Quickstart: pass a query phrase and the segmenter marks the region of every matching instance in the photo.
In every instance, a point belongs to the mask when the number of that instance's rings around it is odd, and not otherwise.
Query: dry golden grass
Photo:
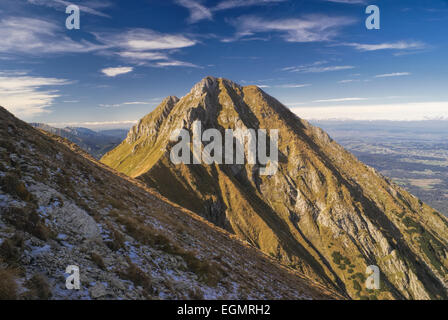
[[[24,241],[23,235],[21,233],[17,233],[12,237],[4,240],[0,246],[0,258],[4,261],[10,264],[15,264],[18,260],[23,249]]]
[[[153,291],[152,282],[151,278],[136,265],[128,260],[128,265],[129,265],[125,270],[121,270],[118,272],[121,278],[127,280],[129,280],[133,282],[135,286],[141,286],[145,291],[148,296],[150,296]]]
[[[27,300],[47,300],[51,298],[52,294],[50,286],[48,280],[44,275],[40,274],[35,274],[32,278],[25,282],[25,287],[29,290],[23,294],[23,298]]]
[[[99,253],[93,252],[91,254],[91,260],[100,268],[104,270],[106,267],[102,257],[98,254]]]
[[[0,300],[14,300],[18,298],[18,289],[16,281],[16,276],[14,271],[7,269],[0,269]]]
[[[47,240],[54,236],[53,232],[46,226],[42,219],[38,215],[34,206],[31,205],[24,208],[18,207],[11,207],[6,209],[3,214],[2,218],[7,222],[14,226],[19,230],[30,233],[31,234],[42,240]]]
[[[18,175],[14,173],[7,173],[5,176],[0,178],[0,185],[1,185],[4,192],[14,195],[18,197],[22,200],[28,202],[30,202],[34,200],[32,195],[27,189],[25,185],[20,179],[19,175]]]

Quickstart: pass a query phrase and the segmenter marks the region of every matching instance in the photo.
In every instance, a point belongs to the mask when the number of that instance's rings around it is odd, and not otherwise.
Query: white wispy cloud
[[[148,29],[132,29],[122,32],[116,32],[112,31],[92,34],[97,38],[95,43],[81,39],[77,42],[64,34],[65,29],[60,25],[41,19],[21,17],[7,17],[0,20],[0,54],[4,54],[13,59],[19,54],[41,56],[51,54],[82,53],[105,53],[111,55],[116,55],[128,63],[137,63],[161,60],[172,62],[170,66],[195,66],[187,62],[182,63],[170,57],[172,50],[193,46],[198,42],[179,34],[169,34],[161,33]]]
[[[392,77],[407,76],[412,74],[408,72],[395,72],[397,73],[380,74],[375,76],[375,78],[379,78]]]
[[[358,82],[361,80],[357,79],[344,79],[346,80],[341,80],[337,82],[341,84],[356,82]]]
[[[354,23],[354,19],[347,17],[333,17],[321,15],[309,15],[302,18],[286,19],[270,20],[255,16],[243,16],[231,21],[231,24],[235,27],[237,31],[234,37],[223,39],[224,42],[235,41],[259,33],[278,32],[284,40],[288,42],[312,42],[327,41],[331,40],[339,34],[339,29],[344,26]]]
[[[197,41],[180,34],[171,34],[161,33],[148,29],[136,28],[138,29],[131,29],[127,31],[119,33],[95,33],[97,40],[111,48],[118,48],[119,50],[116,54],[122,58],[127,62],[135,62],[157,67],[173,66],[180,67],[198,67],[192,63],[180,61],[171,58],[169,53],[173,50],[190,47],[196,45]],[[162,61],[157,63],[147,63],[153,61],[158,61]]]
[[[337,3],[352,4],[364,4],[368,2],[365,0],[324,0],[324,1]]]
[[[312,120],[325,120],[329,119],[354,120],[379,120],[402,121],[416,121],[434,119],[447,119],[448,101],[428,101],[430,102],[406,103],[378,104],[364,105],[336,106],[308,107],[299,107],[291,108],[292,111],[302,118]]]
[[[259,6],[280,3],[288,0],[243,0],[245,1],[237,0],[226,0],[222,1],[213,7],[206,7],[201,0],[175,0],[175,3],[188,9],[190,14],[187,21],[190,23],[195,23],[204,20],[212,20],[215,12],[242,7]]]
[[[315,100],[311,102],[315,103],[330,102],[346,102],[357,101],[361,101],[368,100],[368,98],[350,97],[346,97],[348,98],[337,98],[331,99]]]
[[[198,68],[202,68],[199,66],[188,62],[173,60],[169,61],[163,62],[158,62],[154,65],[156,66],[161,67],[187,67]]]
[[[280,88],[302,88],[311,86],[311,84],[285,84],[275,85],[259,84],[255,84],[257,87],[262,88],[269,88],[273,87]]]
[[[128,73],[132,72],[134,68],[132,67],[111,67],[109,68],[105,68],[101,70],[102,73],[109,77],[115,77],[119,75]]]
[[[280,85],[277,85],[277,87],[284,88],[299,88],[308,87],[312,85],[310,84],[284,84]]]
[[[166,60],[169,58],[166,54],[158,52],[141,52],[129,51],[125,51],[123,52],[119,52],[118,55],[123,58],[126,58],[130,60],[145,61],[162,60]]]
[[[242,7],[255,6],[274,4],[287,1],[288,0],[247,0],[243,1],[239,0],[224,0],[216,5],[212,10],[213,11],[217,11],[230,9]]]
[[[137,101],[132,101],[130,102],[124,102],[123,105],[145,105],[152,104],[151,102]]]
[[[375,44],[348,43],[344,43],[343,45],[350,46],[360,51],[368,51],[389,50],[411,50],[422,49],[426,47],[425,43],[417,41],[410,42],[402,41],[398,41],[396,42],[390,42]]]
[[[133,105],[153,105],[157,103],[157,101],[161,101],[160,100],[159,98],[153,98],[155,99],[150,99],[150,101],[129,101],[121,103],[111,104],[99,104],[100,107],[105,108],[116,108],[124,106]]]
[[[110,16],[96,9],[100,8],[105,8],[111,6],[111,3],[107,1],[102,1],[100,2],[96,1],[92,1],[88,2],[90,6],[85,6],[79,3],[75,3],[62,0],[27,0],[27,2],[36,5],[40,5],[45,6],[61,11],[65,11],[66,7],[72,4],[76,4],[79,8],[82,13],[87,13],[93,15],[110,18]]]
[[[114,108],[119,107],[122,105],[120,104],[99,104],[100,107],[105,108]]]
[[[190,13],[190,16],[188,20],[190,23],[194,23],[203,20],[211,20],[213,16],[212,12],[198,1],[192,0],[176,0],[175,2],[179,5],[184,7],[188,9]]]
[[[0,99],[2,106],[6,108],[17,116],[20,117],[29,117],[49,112],[48,107],[52,105],[55,99],[59,97],[58,91],[54,89],[50,90],[46,90],[42,88],[66,85],[72,83],[71,81],[64,79],[39,77],[35,77],[28,75],[2,74],[0,77]]]
[[[161,33],[148,29],[136,28],[138,29],[133,29],[120,33],[111,32],[107,33],[95,33],[95,35],[99,41],[109,45],[109,46],[123,48],[129,51],[134,52],[174,49],[178,49],[192,46],[196,44],[196,41],[179,34],[171,34]]]
[[[0,39],[1,37],[0,53],[12,53],[10,54],[21,53],[31,55],[41,55],[47,53],[75,53],[90,52],[105,48],[104,46],[96,44],[83,40],[78,42],[73,40],[65,35],[61,26],[45,20],[32,18],[20,17],[7,17],[0,20]]]
[[[330,66],[326,66],[327,62],[325,61],[318,61],[314,63],[296,66],[292,66],[283,68],[282,71],[296,72],[303,73],[316,73],[331,72],[345,70],[353,69],[356,67],[349,65],[342,65]]]

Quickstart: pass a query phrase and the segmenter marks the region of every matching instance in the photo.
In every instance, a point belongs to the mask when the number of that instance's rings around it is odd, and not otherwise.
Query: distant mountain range
[[[244,87],[225,79],[209,77],[196,84],[188,94],[182,98],[168,97],[152,112],[140,120],[130,131],[125,141],[102,158],[101,162],[156,189],[164,196],[183,207],[193,211],[265,252],[279,261],[354,299],[446,299],[448,295],[448,220],[441,214],[357,159],[329,137],[324,131],[299,118],[278,101],[255,86]],[[202,131],[212,129],[225,135],[226,130],[249,129],[277,129],[279,154],[278,171],[272,175],[261,175],[262,163],[224,164],[212,163],[174,164],[170,154],[176,144],[172,139],[173,131],[182,129],[194,136],[197,121],[202,122]],[[377,266],[381,272],[381,286],[377,291],[365,287],[366,268],[371,265]],[[209,144],[199,141],[205,151]],[[195,158],[194,152],[188,158]]]
[[[78,127],[55,128],[42,123],[29,123],[34,127],[57,135],[67,139],[81,147],[84,150],[89,153],[97,159],[100,159],[105,153],[114,148],[126,137],[127,131],[119,129],[107,130],[97,132],[86,128]]]

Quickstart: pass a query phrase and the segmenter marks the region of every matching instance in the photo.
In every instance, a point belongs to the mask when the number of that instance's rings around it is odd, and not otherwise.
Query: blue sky
[[[448,0],[381,0],[373,2],[361,0],[248,0],[244,1],[228,0],[134,0],[130,1],[92,0],[77,1],[53,0],[1,0],[0,8],[0,103],[23,120],[50,123],[57,126],[70,125],[98,126],[109,125],[126,127],[152,110],[167,95],[184,96],[196,82],[208,75],[228,78],[242,85],[255,84],[290,107],[301,117],[311,119],[358,119],[415,120],[448,118],[448,42]],[[65,28],[66,6],[71,3],[78,5],[81,11],[81,30],[69,30]],[[365,8],[371,4],[377,5],[381,11],[381,30],[367,30]]]

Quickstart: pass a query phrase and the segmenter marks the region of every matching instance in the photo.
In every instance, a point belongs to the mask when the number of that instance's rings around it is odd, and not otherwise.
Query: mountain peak
[[[223,82],[233,87],[241,87],[241,86],[230,80],[224,78],[220,78],[212,76],[208,76],[204,78],[199,82],[194,85],[190,92],[194,97],[200,97],[202,94],[207,93],[212,93],[219,88],[220,83]]]
[[[174,104],[178,102],[179,100],[180,99],[176,96],[170,96],[166,97],[166,98],[162,100],[161,104]]]
[[[161,105],[143,119],[138,138],[122,144],[102,158],[102,162],[121,172],[140,179],[172,201],[197,213],[212,222],[254,245],[266,253],[325,284],[329,284],[354,298],[371,293],[360,285],[367,267],[374,263],[385,277],[382,290],[374,293],[383,299],[398,298],[428,299],[431,295],[446,298],[448,294],[445,276],[448,272],[447,249],[448,221],[437,212],[366,166],[330,138],[321,130],[296,117],[287,107],[255,86],[240,86],[224,78],[206,77],[194,86],[192,91],[171,107]],[[261,175],[261,163],[222,164],[221,159],[211,164],[172,163],[170,156],[175,145],[170,138],[175,129],[185,129],[193,134],[195,121],[201,121],[201,131],[214,129],[218,132],[241,129],[264,130],[276,130],[278,134],[278,170],[271,176]],[[203,149],[210,147],[206,141],[201,141]],[[396,278],[396,274],[407,274],[406,278]],[[221,139],[221,150],[227,150]]]
[[[160,126],[163,120],[166,119],[174,107],[179,101],[179,98],[175,96],[168,96],[150,113],[144,117],[135,125],[131,128],[125,141],[130,144],[142,137],[147,137],[152,134],[155,134]]]

